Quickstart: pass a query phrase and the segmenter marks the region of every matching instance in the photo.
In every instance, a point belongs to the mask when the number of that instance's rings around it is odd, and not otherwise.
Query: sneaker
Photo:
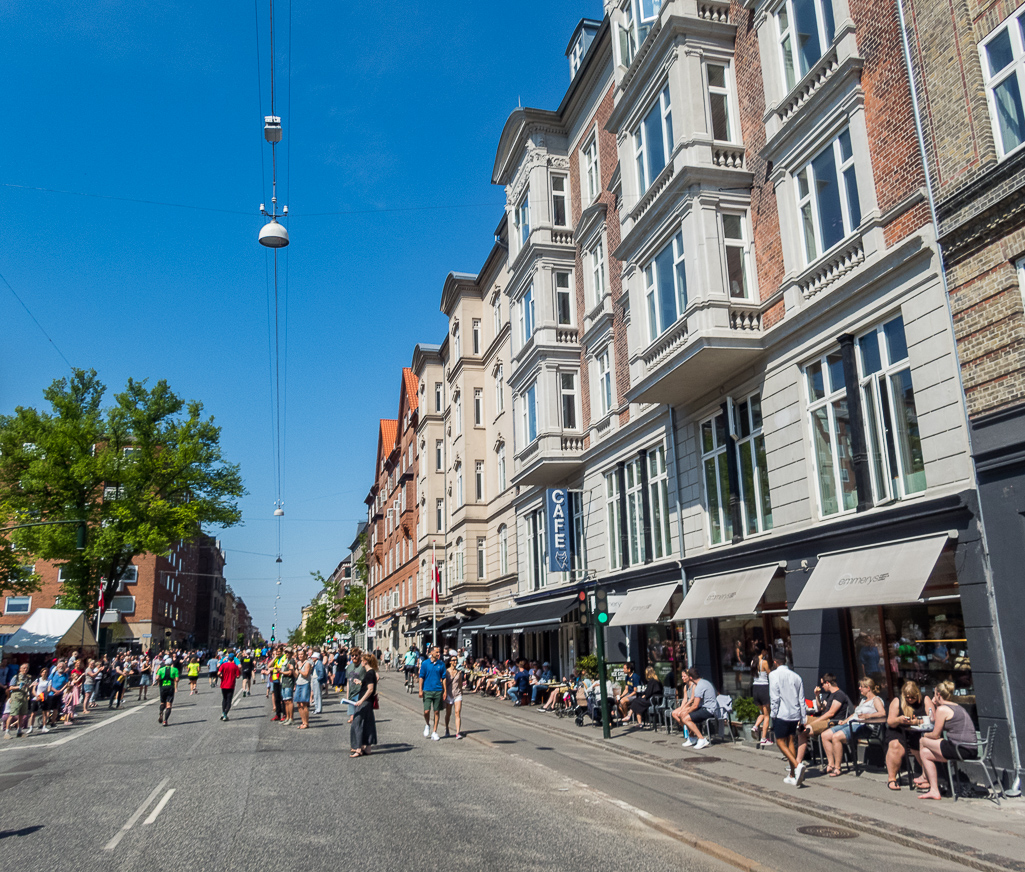
[[[12,737],[9,731],[10,730],[4,730],[4,739],[7,740],[11,739]]]
[[[429,738],[431,733],[429,725],[425,725],[423,733],[424,738]]]
[[[759,728],[752,724],[750,731],[753,739],[758,739]]]
[[[463,735],[460,733],[456,733],[455,737],[458,741],[459,740],[463,739]]]
[[[774,744],[774,743],[766,737],[759,742],[759,746],[770,746]]]
[[[227,714],[223,715],[223,721],[228,721],[229,719],[228,715]]]
[[[801,786],[805,777],[809,764],[805,761],[801,761],[795,769],[795,786]]]
[[[708,747],[711,743],[708,738],[701,738],[694,746],[694,750],[702,750]]]
[[[434,741],[439,741],[439,737],[437,733],[437,732],[432,732],[430,738]]]
[[[277,715],[276,715],[270,720],[275,721],[279,721],[282,719]]]
[[[792,776],[788,776],[783,779],[784,784],[790,785],[792,786],[796,786],[796,778]]]
[[[446,727],[445,733],[445,737],[448,738],[450,737],[450,730],[447,728]]]
[[[17,730],[19,731],[16,734],[16,738],[20,738],[23,736],[23,732],[21,730]]]
[[[42,732],[45,733],[47,733],[51,730],[50,729],[49,727],[44,725],[42,728]]]
[[[29,725],[26,731],[26,735],[28,735],[32,733],[34,729],[34,725]]]
[[[682,747],[689,748],[694,747],[696,743],[692,739],[688,738],[688,739],[682,742]]]

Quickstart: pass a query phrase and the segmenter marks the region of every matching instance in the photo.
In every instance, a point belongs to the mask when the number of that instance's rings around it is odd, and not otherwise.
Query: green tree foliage
[[[16,566],[42,558],[60,563],[63,575],[62,604],[94,611],[101,579],[107,603],[136,555],[168,553],[176,540],[193,538],[204,525],[232,526],[242,521],[238,501],[245,492],[238,466],[224,461],[219,443],[220,431],[211,418],[204,418],[202,404],[182,401],[162,379],[151,387],[131,379],[109,408],[102,405],[106,389],[94,371],[75,370],[71,379],[58,379],[43,393],[50,410],[18,407],[12,416],[0,416],[0,507],[5,527],[37,521],[86,521],[89,528],[85,550],[76,550],[77,525],[65,523],[15,530],[0,548]],[[14,588],[4,572],[3,590]]]

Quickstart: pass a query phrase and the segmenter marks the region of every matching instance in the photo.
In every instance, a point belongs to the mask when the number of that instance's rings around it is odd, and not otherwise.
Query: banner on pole
[[[569,510],[568,490],[564,488],[555,488],[546,490],[546,508],[548,537],[549,571],[556,572],[568,572],[571,568],[572,545],[569,527],[568,508]]]

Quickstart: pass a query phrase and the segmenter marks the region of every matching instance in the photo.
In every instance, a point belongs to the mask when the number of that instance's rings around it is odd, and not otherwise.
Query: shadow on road
[[[0,840],[12,837],[17,837],[26,836],[36,832],[42,829],[42,825],[25,827],[19,830],[0,831]]]
[[[393,743],[374,746],[371,756],[407,752],[413,750],[413,745],[406,743]]]

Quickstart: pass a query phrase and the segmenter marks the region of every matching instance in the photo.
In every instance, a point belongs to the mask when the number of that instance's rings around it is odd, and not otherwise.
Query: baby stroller
[[[595,701],[593,693],[587,692],[581,687],[576,690],[574,714],[575,716],[575,724],[579,727],[585,726],[585,718],[590,717],[593,724],[596,718],[599,723],[601,718],[600,711],[600,707]]]

